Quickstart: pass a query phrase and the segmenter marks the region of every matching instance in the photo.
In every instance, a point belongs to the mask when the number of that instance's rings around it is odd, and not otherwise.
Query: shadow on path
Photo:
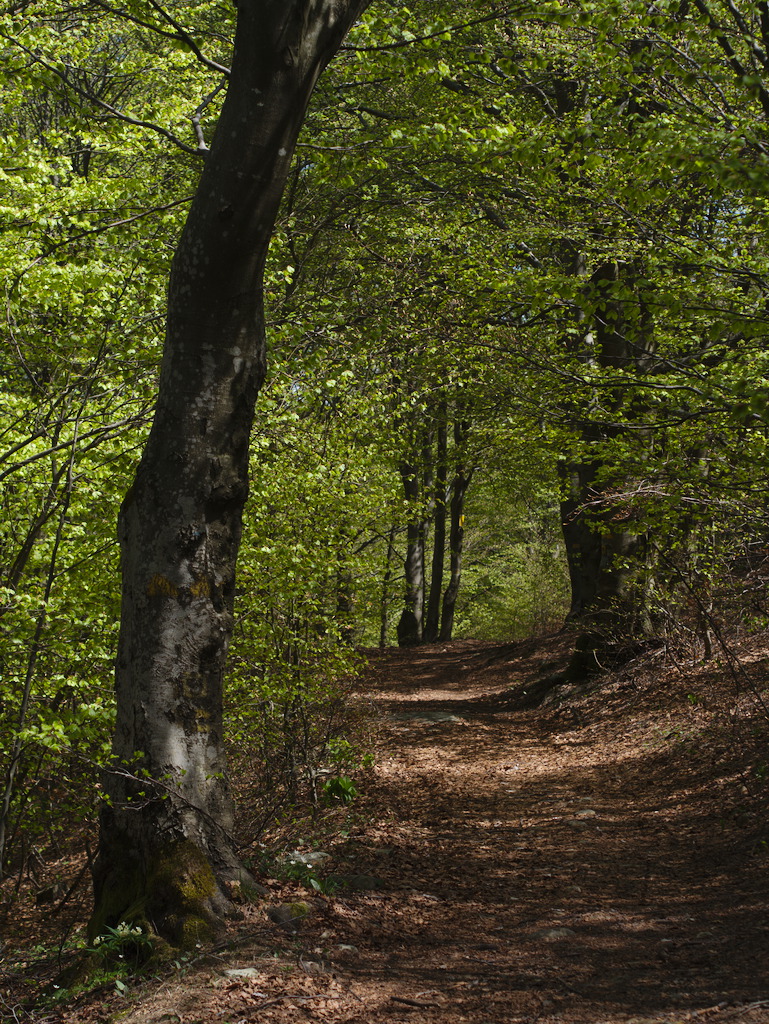
[[[366,811],[388,810],[355,855],[386,881],[385,889],[347,922],[361,953],[356,973],[409,992],[433,988],[442,995],[441,1013],[421,1009],[422,1020],[535,1021],[683,1020],[686,1013],[727,1020],[769,1021],[769,891],[766,884],[766,858],[751,833],[741,832],[706,794],[685,747],[660,741],[654,715],[667,727],[666,713],[651,693],[635,701],[648,720],[645,743],[617,715],[605,717],[600,727],[565,725],[557,713],[505,711],[504,693],[560,666],[568,655],[568,643],[559,636],[541,644],[482,647],[470,644],[410,652],[390,651],[371,665],[372,696],[391,736]],[[597,693],[593,701],[605,712],[609,701]]]

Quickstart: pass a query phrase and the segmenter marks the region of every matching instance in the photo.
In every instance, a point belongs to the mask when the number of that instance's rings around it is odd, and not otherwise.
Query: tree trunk
[[[398,646],[412,646],[422,643],[424,596],[424,528],[423,519],[419,509],[420,487],[419,473],[416,467],[404,462],[400,468],[406,500],[412,504],[413,514],[407,526],[407,550],[404,564],[405,586],[404,606],[397,628]]]
[[[563,495],[560,506],[562,527],[571,587],[571,602],[567,621],[579,619],[595,604],[601,561],[601,537],[584,513],[584,504],[592,486],[593,469],[590,465],[563,460],[558,466]]]
[[[644,593],[638,577],[646,558],[646,537],[632,531],[619,528],[616,521],[624,513],[605,498],[597,498],[593,483],[596,468],[590,464],[571,464],[559,467],[567,494],[561,504],[562,521],[572,593],[571,607],[566,620],[579,623],[581,630],[575,644],[575,653],[568,670],[570,677],[580,678],[602,669],[604,659],[621,641],[646,628]],[[594,511],[583,507],[591,495],[603,505]]]
[[[96,908],[89,930],[92,936],[123,919],[139,920],[178,945],[209,935],[228,906],[225,882],[242,874],[229,837],[234,808],[227,779],[222,726],[222,682],[232,625],[236,561],[248,484],[249,439],[256,397],[265,372],[263,272],[269,241],[297,137],[314,84],[368,0],[245,0],[239,5],[232,73],[221,117],[173,264],[169,288],[167,326],[155,420],[134,481],[122,505],[119,522],[123,579],[122,621],[116,670],[117,713],[111,770],[105,773],[100,849],[94,872]]]
[[[428,495],[431,506],[433,501],[434,471],[432,447],[432,431],[428,427],[425,431],[422,452],[422,473],[421,494],[426,498],[420,510],[420,531],[419,544],[422,554],[422,593],[421,597],[422,611],[421,641],[425,641],[425,629],[424,616],[428,600],[427,577],[427,554],[430,536],[431,520],[434,509],[427,507]]]
[[[452,484],[450,511],[450,578],[443,599],[440,634],[440,640],[446,642],[452,640],[456,604],[461,580],[462,559],[464,530],[464,509],[466,493],[472,479],[473,469],[467,470],[461,463],[457,468]],[[469,424],[458,421],[454,427],[455,444],[459,452],[463,452],[469,430]]]
[[[432,643],[438,640],[446,542],[447,461],[447,438],[446,405],[445,400],[441,406],[437,431],[437,459],[434,492],[434,510],[433,514],[434,530],[430,586],[427,613],[424,632],[425,642]]]
[[[563,489],[561,513],[572,594],[568,620],[579,622],[583,626],[568,673],[575,678],[601,669],[603,655],[647,623],[643,583],[637,578],[647,566],[646,537],[629,527],[630,511],[627,506],[612,500],[612,488],[598,456],[587,459],[564,459],[559,466]],[[591,277],[591,285],[600,300],[596,306],[602,313],[585,320],[583,359],[605,369],[636,370],[640,375],[648,372],[654,346],[653,322],[639,295],[638,303],[640,313],[637,324],[630,324],[622,305],[613,298],[613,289],[623,276],[626,287],[633,284],[634,268],[611,261],[599,267]],[[590,407],[581,426],[581,442],[593,453],[620,435],[622,427],[617,424],[600,422]],[[619,416],[623,396],[610,397],[607,413]],[[631,482],[624,477],[616,480],[616,490],[626,491]],[[575,273],[585,275],[584,259],[578,256]]]
[[[392,567],[395,551],[395,542],[397,527],[393,523],[388,536],[387,549],[382,583],[380,603],[380,630],[379,645],[380,649],[384,649],[387,643],[390,582],[392,575]]]

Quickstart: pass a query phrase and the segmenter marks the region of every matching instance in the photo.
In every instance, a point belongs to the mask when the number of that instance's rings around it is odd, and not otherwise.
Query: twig
[[[130,225],[139,220],[157,213],[162,213],[175,207],[189,203],[194,198],[190,195],[160,206],[156,206],[125,218],[97,226],[68,237],[50,246],[46,251],[35,258],[16,275],[12,288],[13,290],[24,275],[38,264],[49,257],[61,248],[90,236],[105,233],[109,230]],[[44,432],[38,431],[35,436],[21,443],[15,447],[20,448],[29,443]],[[4,462],[15,449],[3,455]],[[194,113],[196,114],[203,109],[203,104]]]
[[[354,992],[353,992],[351,987],[348,986],[345,990],[346,994],[350,996],[358,1002],[364,1005],[364,1000]]]
[[[749,1011],[769,1006],[769,1000],[761,1000],[752,1003],[739,1005],[727,1013],[722,1014],[722,1019],[736,1016]]]
[[[419,1001],[403,997],[391,996],[390,999],[394,1002],[418,1008],[440,1008],[441,1004],[434,1002]]]
[[[10,1016],[10,1017],[16,1024],[20,1024],[21,1019],[19,1016],[17,1011],[21,1011],[27,1019],[32,1020],[31,1015],[19,1005],[11,1006],[0,993],[0,1002]]]
[[[42,67],[55,76],[69,89],[82,98],[108,113],[113,117],[132,126],[147,128],[174,144],[184,152],[194,156],[202,156],[201,151],[188,145],[163,126],[128,115],[77,84],[67,73],[73,69],[66,64],[60,67],[47,61],[27,47],[16,38],[4,32],[0,32],[0,38],[4,39],[27,55],[32,61]]]
[[[654,547],[662,562],[673,570],[697,606],[698,610],[704,621],[711,629],[725,657],[726,667],[733,680],[737,693],[740,692],[741,682],[745,685],[763,712],[766,718],[769,719],[769,707],[758,688],[751,679],[740,659],[728,643],[719,625],[711,612],[705,605],[695,587],[687,580],[686,575],[671,562],[659,548]]]
[[[43,916],[50,918],[58,914],[68,901],[79,885],[91,865],[90,857],[88,858],[74,881],[58,904],[46,914]]]
[[[279,1004],[286,1000],[293,1000],[301,1002],[308,1001],[315,999],[341,1000],[342,997],[329,995],[321,993],[320,994],[302,995],[293,995],[285,994],[260,1004],[254,1008],[258,1013],[262,1010]]]

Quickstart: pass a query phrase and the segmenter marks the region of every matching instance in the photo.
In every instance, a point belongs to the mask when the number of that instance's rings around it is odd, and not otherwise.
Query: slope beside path
[[[373,655],[366,692],[381,717],[381,748],[376,769],[356,807],[358,825],[332,849],[332,869],[360,882],[336,894],[292,897],[306,903],[311,913],[294,930],[252,909],[231,943],[142,994],[121,1019],[132,1024],[309,1020],[363,1024],[408,1022],[492,1024],[675,1024],[690,1020],[734,1024],[769,1023],[769,892],[766,855],[743,776],[736,775],[716,710],[690,689],[694,682],[653,661],[629,666],[597,688],[527,710],[526,693],[565,665],[569,642],[559,637],[507,647],[462,643]],[[697,678],[702,690],[728,687],[702,672]]]

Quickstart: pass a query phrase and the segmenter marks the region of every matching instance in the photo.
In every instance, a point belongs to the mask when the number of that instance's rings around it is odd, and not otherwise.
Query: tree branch
[[[101,0],[92,0],[93,4],[108,13],[153,32],[162,37],[178,42],[183,42],[202,65],[229,78],[230,74],[230,69],[206,57],[189,33],[154,0],[149,0],[150,5],[154,8],[165,21],[173,27],[173,32],[166,31],[157,26],[122,9],[113,6]]]
[[[12,294],[21,279],[28,271],[52,255],[60,249],[89,236],[100,234],[114,228],[126,226],[151,215],[155,213],[162,212],[190,202],[193,196],[186,196],[181,199],[143,211],[130,217],[115,221],[89,229],[67,238],[50,246],[47,251],[39,255],[16,275],[10,290]]]
[[[352,44],[344,44],[340,47],[340,51],[357,52],[377,52],[394,50],[420,43],[468,28],[494,21],[513,9],[508,7],[505,11],[501,11],[457,25],[448,25],[443,28],[421,36],[400,39],[386,44],[379,44],[368,46],[359,46]]]
[[[45,60],[14,37],[0,31],[0,37],[18,48],[29,56],[32,61],[56,76],[70,89],[82,98],[111,114],[117,119],[134,126],[147,128],[171,142],[183,151],[194,156],[200,156],[206,151],[199,148],[194,148],[183,142],[167,129],[154,123],[135,118],[119,110],[75,83],[67,73],[69,69],[66,65],[62,68],[56,66]]]
[[[739,58],[727,37],[723,28],[715,19],[706,0],[694,0],[697,10],[707,19],[709,26],[715,34],[716,39],[730,66],[740,80],[750,77],[748,70]],[[765,117],[769,120],[769,94],[763,84],[756,84],[755,89]]]

